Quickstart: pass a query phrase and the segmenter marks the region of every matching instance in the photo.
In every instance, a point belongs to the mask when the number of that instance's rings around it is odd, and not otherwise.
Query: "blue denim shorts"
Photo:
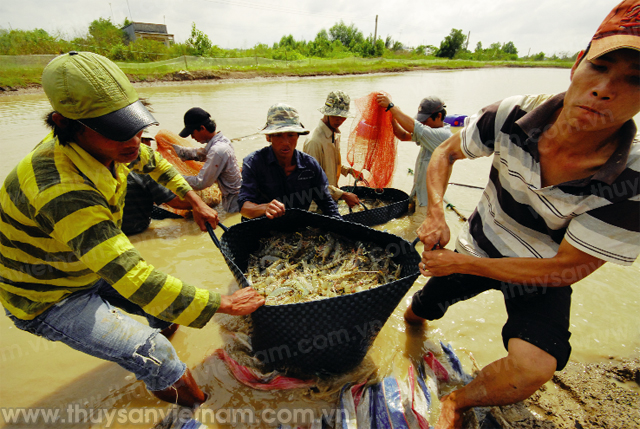
[[[135,374],[138,380],[142,380],[150,391],[164,390],[180,379],[186,370],[186,365],[180,361],[171,343],[158,332],[171,324],[147,314],[138,306],[123,297],[104,280],[99,280],[92,288],[72,294],[32,320],[24,320],[16,318],[7,311],[7,314],[18,328],[24,330],[52,341],[60,341],[73,348],[86,354],[116,363]],[[147,317],[150,326],[145,325],[122,313],[115,307],[119,307],[128,312]]]

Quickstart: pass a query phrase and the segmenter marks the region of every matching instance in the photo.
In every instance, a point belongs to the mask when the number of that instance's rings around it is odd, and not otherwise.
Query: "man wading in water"
[[[478,406],[505,405],[526,399],[567,364],[571,351],[569,325],[572,284],[586,277],[607,262],[630,266],[640,253],[640,144],[634,140],[637,131],[633,118],[640,110],[640,0],[626,0],[616,7],[599,27],[586,52],[581,52],[571,71],[571,82],[566,94],[511,97],[481,110],[463,130],[440,145],[434,152],[427,174],[428,216],[417,232],[426,249],[419,267],[423,275],[432,277],[423,289],[415,294],[404,316],[408,322],[417,324],[441,318],[451,304],[493,289],[503,292],[508,316],[502,335],[508,356],[486,366],[472,382],[442,398],[438,429],[461,428],[463,411]],[[457,253],[443,248],[450,241],[450,232],[444,217],[443,197],[455,160],[494,156],[489,182],[477,208],[456,243]]]
[[[293,208],[307,210],[314,200],[325,216],[340,217],[336,203],[329,194],[327,177],[318,162],[311,156],[296,149],[299,136],[309,134],[300,121],[297,110],[291,106],[278,102],[269,108],[265,127],[261,131],[271,145],[253,152],[244,158],[242,172],[242,185],[239,196],[239,205],[243,216],[250,219],[263,216],[271,219],[284,216],[286,209]]]
[[[169,335],[177,324],[201,328],[218,312],[239,315],[251,313],[265,301],[253,288],[245,288],[229,296],[191,286],[156,270],[145,262],[120,229],[128,173],[132,171],[147,174],[191,204],[195,220],[204,232],[206,221],[217,226],[218,214],[201,200],[177,171],[148,146],[140,145],[143,129],[157,122],[139,100],[136,91],[122,71],[107,58],[88,52],[70,52],[51,61],[43,71],[42,84],[54,110],[47,117],[47,124],[54,129],[7,177],[0,191],[0,237],[3,243],[0,258],[0,301],[17,327],[52,341],[60,341],[79,351],[117,363],[143,380],[150,391],[162,400],[193,408],[207,399],[168,340],[159,331]],[[140,323],[113,307],[147,317],[150,326]]]

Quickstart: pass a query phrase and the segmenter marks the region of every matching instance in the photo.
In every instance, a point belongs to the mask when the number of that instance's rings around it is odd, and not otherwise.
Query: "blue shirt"
[[[312,157],[302,152],[295,150],[292,159],[297,168],[288,176],[284,173],[284,169],[279,165],[271,146],[267,146],[250,154],[244,158],[242,172],[242,184],[238,200],[240,208],[247,201],[257,204],[265,204],[275,199],[283,203],[286,208],[297,208],[307,210],[313,200],[326,216],[340,217],[337,205],[329,193],[327,177],[318,162]]]

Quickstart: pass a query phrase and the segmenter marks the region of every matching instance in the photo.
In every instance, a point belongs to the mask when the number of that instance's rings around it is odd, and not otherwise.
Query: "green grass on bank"
[[[488,67],[546,67],[569,68],[574,64],[570,61],[488,61],[433,59],[410,60],[375,58],[377,59],[365,59],[357,57],[338,59],[308,59],[296,61],[279,61],[255,57],[231,58],[180,57],[170,60],[148,63],[117,63],[132,81],[148,81],[181,80],[180,72],[185,70],[190,73],[182,78],[207,79],[232,77],[237,78],[263,76],[296,76],[339,75],[384,72],[398,72],[414,70],[430,70],[479,68]],[[39,86],[42,71],[46,64],[55,56],[41,55],[33,56],[0,56],[0,87],[6,89]]]

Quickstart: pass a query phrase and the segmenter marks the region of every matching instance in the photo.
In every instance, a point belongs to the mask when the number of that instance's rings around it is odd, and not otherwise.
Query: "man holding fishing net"
[[[192,407],[204,402],[206,398],[164,334],[171,334],[177,324],[202,328],[216,312],[240,315],[250,313],[265,302],[251,287],[227,296],[191,286],[148,265],[120,229],[128,173],[132,171],[147,174],[191,204],[195,221],[204,232],[206,223],[218,224],[217,213],[203,202],[174,168],[149,147],[140,144],[143,129],[157,122],[144,106],[126,76],[113,62],[97,54],[74,51],[51,60],[43,72],[42,85],[54,110],[46,116],[46,122],[53,130],[7,177],[0,191],[0,234],[3,248],[0,254],[0,300],[7,314],[18,328],[53,341],[59,341],[87,354],[116,363],[135,374],[155,396],[162,400]],[[118,311],[115,306],[147,318],[149,327]]]
[[[486,366],[470,384],[443,397],[439,425],[441,429],[461,427],[462,412],[476,406],[503,405],[518,402],[530,396],[567,363],[571,351],[569,325],[572,284],[584,278],[607,262],[630,266],[640,253],[640,145],[635,138],[637,130],[633,118],[640,110],[640,0],[626,0],[615,7],[598,29],[586,51],[581,52],[571,71],[571,81],[567,92],[555,95],[511,97],[483,109],[469,121],[465,129],[445,142],[434,152],[427,175],[429,202],[427,217],[417,232],[426,248],[419,268],[423,274],[431,277],[423,290],[415,294],[404,316],[411,324],[441,318],[452,303],[473,297],[487,290],[497,290],[503,292],[508,316],[502,335],[508,356]],[[489,182],[477,208],[456,243],[457,253],[443,248],[451,239],[443,211],[443,197],[455,160],[494,156]]]
[[[316,159],[326,174],[329,184],[329,192],[334,200],[344,200],[350,208],[360,203],[359,198],[354,193],[343,191],[338,187],[338,182],[341,175],[346,177],[350,174],[356,178],[360,177],[360,173],[352,168],[343,166],[341,160],[340,146],[341,134],[339,128],[349,116],[350,98],[345,92],[339,90],[330,92],[323,107],[319,110],[324,116],[304,144],[303,151]]]
[[[314,200],[324,215],[339,217],[337,205],[329,193],[327,177],[318,162],[311,156],[296,149],[299,136],[309,134],[300,121],[298,111],[293,107],[280,102],[269,108],[266,125],[261,131],[271,145],[250,154],[244,159],[242,171],[242,185],[239,197],[242,216],[252,219],[263,215],[270,219],[283,216],[287,208],[296,208],[308,210]]]
[[[433,152],[438,146],[452,135],[449,125],[444,123],[446,112],[444,102],[437,97],[431,96],[423,99],[420,104],[415,119],[407,115],[397,106],[393,104],[387,94],[380,92],[375,96],[379,105],[392,113],[393,117],[392,123],[394,134],[400,141],[412,141],[420,146],[420,151],[416,160],[414,182],[410,197],[416,199],[419,206],[427,206],[428,202],[426,179],[427,168]]]
[[[225,211],[229,213],[239,212],[238,195],[242,181],[240,171],[234,150],[229,139],[223,135],[221,131],[216,131],[216,124],[209,113],[197,106],[188,110],[184,116],[184,129],[178,134],[184,138],[190,136],[200,143],[205,144],[205,148],[188,148],[177,145],[173,145],[177,155],[183,160],[194,160],[204,162],[204,164],[196,176],[185,176],[186,180],[193,189],[200,190],[210,187],[217,181],[222,195],[222,205]]]

